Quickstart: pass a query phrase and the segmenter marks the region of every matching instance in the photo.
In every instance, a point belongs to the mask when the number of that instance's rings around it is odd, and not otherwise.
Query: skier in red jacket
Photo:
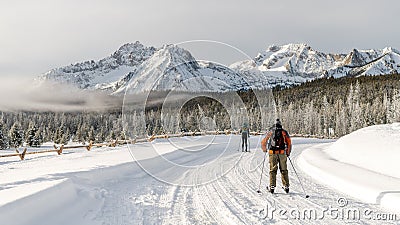
[[[289,179],[287,167],[287,157],[290,156],[292,146],[290,137],[287,131],[283,129],[281,123],[278,118],[274,127],[268,132],[266,136],[261,142],[261,147],[264,152],[268,151],[269,155],[270,173],[270,182],[269,191],[273,194],[276,186],[276,178],[278,167],[280,171],[283,187],[286,193],[290,192],[289,191]]]

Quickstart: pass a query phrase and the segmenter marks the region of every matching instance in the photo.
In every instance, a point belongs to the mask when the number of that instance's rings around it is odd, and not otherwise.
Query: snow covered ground
[[[368,203],[379,204],[383,207],[395,212],[400,213],[400,172],[399,168],[400,156],[400,123],[386,125],[378,125],[364,128],[345,136],[341,138],[333,144],[318,145],[306,150],[302,153],[299,161],[302,169],[310,175],[321,182],[330,186],[342,192]]]
[[[20,161],[16,158],[0,158],[0,224],[164,224],[341,224],[345,223],[360,224],[396,224],[400,221],[378,221],[379,217],[388,213],[374,203],[364,203],[317,183],[297,168],[302,183],[310,198],[306,199],[293,169],[289,167],[289,173],[291,180],[291,194],[286,194],[279,188],[274,196],[265,191],[269,174],[264,170],[261,186],[261,194],[257,193],[264,155],[259,148],[260,136],[251,136],[251,153],[243,153],[238,151],[240,136],[205,136],[157,140],[152,142],[114,148],[96,148],[89,152],[77,149],[65,152],[61,157],[54,153],[42,155],[28,155],[25,161]],[[322,144],[330,144],[332,140],[293,138],[294,147],[291,158],[296,167],[299,154],[304,150]],[[353,209],[361,211],[369,209],[371,214],[353,218],[346,216]]]

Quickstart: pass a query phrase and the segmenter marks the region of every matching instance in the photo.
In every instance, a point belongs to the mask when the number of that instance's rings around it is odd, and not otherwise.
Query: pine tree
[[[61,135],[60,144],[64,144],[64,145],[68,144],[68,143],[70,139],[70,131],[68,127],[67,130]]]
[[[83,142],[82,126],[81,123],[77,128],[74,138],[74,141],[77,141],[81,143]]]
[[[88,141],[95,141],[96,140],[95,137],[95,131],[93,126],[92,126],[89,131],[88,134]]]
[[[399,89],[395,89],[393,93],[392,100],[389,109],[389,114],[390,122],[400,122],[400,93]]]
[[[127,136],[124,130],[123,129],[120,133],[118,138],[121,140],[127,140]],[[134,139],[136,137],[131,137],[131,139]]]
[[[64,132],[62,128],[58,127],[55,132],[53,136],[53,142],[56,144],[62,144],[62,138],[64,134]]]
[[[38,128],[31,122],[29,126],[29,128],[27,134],[25,135],[26,137],[26,141],[25,139],[26,144],[30,147],[38,147],[39,142],[40,141],[36,139],[36,133],[38,132]]]
[[[107,141],[112,141],[118,139],[115,137],[117,137],[115,132],[113,128],[110,132],[108,138],[107,136]]]
[[[102,127],[96,136],[96,140],[95,138],[96,142],[100,143],[104,142],[103,128]]]
[[[3,131],[3,127],[4,127],[2,123],[0,123],[0,149],[5,150],[3,149],[8,149],[9,147],[8,139],[7,139],[6,135],[4,135]]]
[[[42,145],[43,143],[43,136],[42,134],[43,132],[41,128],[39,128],[35,134],[35,138],[34,136],[35,141],[34,145],[38,147]]]
[[[22,146],[24,137],[22,129],[21,130],[21,125],[17,122],[16,121],[10,130],[9,134],[10,138],[10,146],[15,147],[13,148],[17,148],[21,146]]]

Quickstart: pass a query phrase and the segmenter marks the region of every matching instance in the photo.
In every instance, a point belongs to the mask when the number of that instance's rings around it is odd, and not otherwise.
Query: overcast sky
[[[276,0],[272,1],[260,0],[198,0],[194,1],[184,0],[152,1],[118,0],[0,0],[0,76],[34,77],[53,68],[85,60],[99,59],[111,54],[122,44],[138,40],[146,45],[159,46],[168,43],[175,43],[195,39],[209,39],[228,43],[242,50],[252,57],[272,44],[282,44],[294,42],[307,43],[317,50],[332,52],[346,52],[354,48],[382,48],[386,46],[400,48],[400,28],[398,16],[400,1],[392,0],[373,1],[369,0],[338,0],[332,1],[312,0]]]

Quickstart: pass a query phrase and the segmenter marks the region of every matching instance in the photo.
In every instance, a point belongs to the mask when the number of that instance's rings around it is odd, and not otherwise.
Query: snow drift
[[[399,168],[400,156],[400,122],[388,125],[378,125],[364,128],[345,136],[341,138],[326,151],[328,155],[342,162],[355,165],[362,168],[370,170],[385,175],[400,179],[400,172]]]
[[[333,144],[329,145],[318,145],[304,151],[299,158],[299,164],[304,171],[321,182],[330,186],[342,192],[362,200],[366,202],[378,204],[393,211],[400,212],[400,173],[398,169],[398,163],[400,160],[400,123],[393,123],[395,124],[373,126],[361,129],[341,138]]]

